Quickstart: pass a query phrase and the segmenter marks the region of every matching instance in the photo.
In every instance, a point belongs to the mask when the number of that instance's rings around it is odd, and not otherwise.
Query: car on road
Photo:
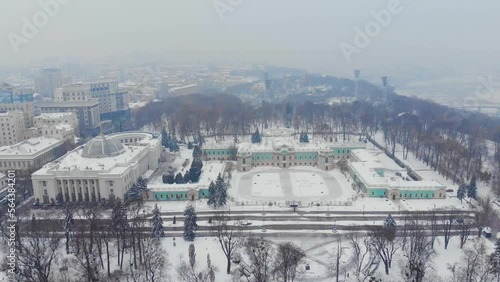
[[[251,222],[247,220],[242,220],[241,222],[240,220],[240,225],[243,226],[247,226],[252,225],[252,222]]]

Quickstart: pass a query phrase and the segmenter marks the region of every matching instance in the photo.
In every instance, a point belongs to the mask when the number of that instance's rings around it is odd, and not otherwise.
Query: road
[[[172,153],[167,150],[163,149],[162,156],[163,157],[164,155],[165,161],[160,163],[158,168],[153,172],[149,178],[149,182],[153,182],[159,177],[166,173],[172,162],[174,161],[175,157],[174,153]]]
[[[233,211],[230,215],[226,215],[228,221],[240,221],[247,220],[253,224],[242,227],[243,232],[256,233],[262,234],[266,236],[319,236],[323,237],[335,235],[334,229],[337,231],[368,231],[373,230],[374,226],[380,226],[380,222],[386,218],[386,213],[374,212],[365,212],[365,216],[360,212],[353,212],[331,213],[328,216],[326,213],[314,212],[295,213],[289,212],[285,214],[283,211],[268,211],[264,217],[261,212],[252,211]],[[173,237],[181,236],[184,229],[182,221],[182,214],[178,213],[171,213],[168,215],[162,215],[166,236]],[[211,236],[211,227],[209,223],[210,219],[215,216],[215,212],[206,211],[198,213],[198,236]],[[59,232],[61,235],[63,231],[62,224],[62,219],[38,219],[38,226],[43,226],[44,230]],[[140,228],[140,232],[144,234],[149,234],[151,230],[149,222],[152,219],[148,216],[145,218],[139,218],[140,222],[147,222],[144,227]],[[111,230],[112,223],[110,219],[103,219],[96,222],[100,229]],[[75,219],[76,230],[80,226],[88,226],[88,222],[84,220]],[[407,214],[411,219],[418,213],[421,220],[429,219],[429,216],[421,216],[419,212],[408,212]],[[29,230],[30,218],[25,218],[22,228],[24,230]],[[402,223],[403,214],[399,215],[393,215],[396,222]],[[457,216],[473,217],[470,213],[463,212],[457,212]],[[175,215],[177,219],[177,223],[173,224],[173,216]],[[266,232],[261,231],[265,226]]]

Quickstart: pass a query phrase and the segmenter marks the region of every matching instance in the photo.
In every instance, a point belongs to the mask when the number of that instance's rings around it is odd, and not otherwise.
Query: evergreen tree
[[[308,134],[306,133],[300,133],[299,142],[306,143],[310,142],[309,141]]]
[[[175,180],[174,176],[170,174],[165,174],[167,175],[163,175],[162,178],[163,183],[168,184],[172,184],[176,181]]]
[[[187,171],[184,176],[183,178],[183,182],[185,183],[189,183],[191,179],[190,180],[190,175],[189,171]]]
[[[193,144],[190,140],[187,145],[188,150],[189,149],[193,149]]]
[[[139,189],[143,191],[147,191],[147,180],[141,177],[139,177],[136,182]]]
[[[389,214],[384,221],[384,227],[395,227],[396,225],[396,223],[394,219],[391,214]]]
[[[191,206],[187,206],[184,212],[185,219],[184,220],[184,229],[183,238],[187,241],[193,241],[196,236],[197,222],[197,216],[195,211],[193,207]]]
[[[152,226],[152,236],[155,238],[165,237],[164,230],[163,225],[163,221],[161,217],[160,212],[156,203],[153,211]]]
[[[166,148],[169,147],[170,140],[169,139],[168,134],[165,128],[163,128],[161,133],[162,139],[162,146]]]
[[[394,219],[391,214],[389,214],[384,221],[383,234],[386,239],[390,241],[393,241],[395,237],[396,233],[396,223]]]
[[[500,237],[498,237],[495,244],[495,248],[493,253],[491,254],[490,259],[490,265],[492,273],[496,275],[497,281],[498,281],[500,277]]]
[[[254,143],[261,143],[262,139],[262,138],[258,130],[258,128],[255,132],[255,133],[252,134],[251,138],[251,142]]]
[[[136,182],[132,186],[125,194],[125,199],[126,201],[135,200],[142,200],[143,198],[143,192],[144,192],[148,191],[147,186],[147,180],[146,180],[141,177],[139,177]]]
[[[195,246],[192,242],[189,246],[188,250],[189,262],[193,269],[196,262],[196,257]]]
[[[476,178],[477,177],[473,176],[470,183],[467,188],[467,196],[470,198],[477,199],[477,191]]]
[[[193,159],[197,159],[201,158],[202,152],[200,147],[198,146],[194,146],[193,153],[192,152]]]
[[[461,184],[458,188],[457,193],[457,197],[462,203],[463,198],[465,198],[467,191],[467,185],[463,183],[464,184]]]
[[[203,164],[201,160],[202,159],[194,159],[192,163],[191,162],[191,167],[189,171],[189,177],[192,183],[197,183],[199,180],[200,175],[201,175]]]
[[[214,182],[212,181],[209,186],[208,191],[208,200],[207,204],[210,206],[214,205],[214,208],[217,207],[217,191],[216,191]]]
[[[178,184],[182,184],[184,183],[184,179],[181,173],[180,172],[176,175],[175,179],[175,183]]]
[[[216,197],[216,206],[219,207],[226,205],[227,201],[227,185],[220,174],[219,174],[216,181],[215,185]]]

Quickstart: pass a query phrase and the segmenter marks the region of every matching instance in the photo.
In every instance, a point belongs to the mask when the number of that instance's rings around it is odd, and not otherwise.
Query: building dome
[[[119,142],[103,135],[94,138],[89,141],[84,147],[82,153],[82,157],[89,158],[103,158],[116,156],[121,154],[125,151],[125,147]]]

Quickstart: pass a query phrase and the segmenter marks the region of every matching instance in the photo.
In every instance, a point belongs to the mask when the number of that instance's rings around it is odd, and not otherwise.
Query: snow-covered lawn
[[[320,175],[313,173],[298,172],[290,174],[292,187],[292,194],[298,197],[323,196],[329,196],[329,190],[325,184],[325,180]]]
[[[253,175],[251,182],[252,182],[251,187],[251,195],[254,196],[278,197],[283,197],[283,194],[280,181],[280,177],[278,173],[264,173],[258,174]]]

